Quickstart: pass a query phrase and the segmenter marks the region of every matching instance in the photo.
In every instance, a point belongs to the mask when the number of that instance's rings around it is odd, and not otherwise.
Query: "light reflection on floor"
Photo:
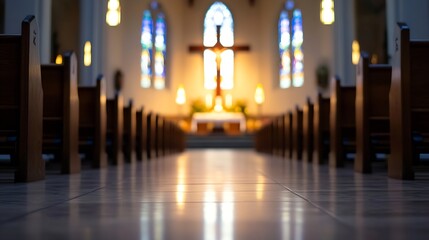
[[[429,185],[427,181],[404,182],[385,178],[385,173],[369,175],[356,174],[350,169],[331,170],[327,167],[256,154],[251,151],[208,150],[204,151],[191,151],[180,155],[100,170],[86,170],[82,174],[48,176],[48,180],[27,184],[0,184],[0,239],[139,239],[143,240],[176,239],[230,240],[237,239],[282,239],[286,240],[321,239],[425,239],[429,231],[426,226],[429,219]]]

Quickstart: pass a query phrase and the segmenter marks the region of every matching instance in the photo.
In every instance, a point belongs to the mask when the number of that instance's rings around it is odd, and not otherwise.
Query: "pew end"
[[[93,168],[105,168],[108,164],[108,158],[105,151],[106,145],[106,132],[107,124],[106,101],[106,91],[104,76],[100,75],[97,78],[95,87],[84,87],[82,86],[78,87],[79,101],[79,152],[85,155],[85,158],[89,160]]]
[[[0,35],[0,50],[2,53],[0,57],[0,115],[2,116],[0,122],[0,152],[10,156],[10,160],[6,164],[6,168],[14,170],[14,180],[17,182],[27,182],[45,179],[45,164],[42,158],[43,116],[43,95],[40,64],[39,49],[39,31],[37,22],[34,16],[27,16],[23,21],[21,27],[21,35]]]
[[[429,147],[426,143],[426,137],[429,132],[429,124],[420,122],[429,119],[427,116],[429,107],[429,98],[427,94],[427,90],[429,86],[427,79],[429,64],[428,53],[429,55],[429,41],[415,41],[410,39],[410,28],[404,23],[398,23],[396,28],[395,37],[395,52],[392,64],[392,80],[389,98],[390,106],[389,110],[390,118],[391,154],[388,160],[388,174],[390,178],[405,179],[414,179],[414,173],[413,164],[419,161],[419,155],[424,152],[429,154]]]
[[[78,151],[79,108],[79,100],[77,87],[77,61],[74,52],[66,52],[63,57],[65,63],[61,64],[49,64],[41,66],[41,74],[44,93],[43,130],[43,153],[53,154],[59,158],[61,173],[66,174],[70,174],[80,172],[81,167],[81,163]]]

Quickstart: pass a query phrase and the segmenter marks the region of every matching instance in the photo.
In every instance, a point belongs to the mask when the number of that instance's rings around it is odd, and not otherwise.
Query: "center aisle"
[[[258,154],[250,150],[191,150],[179,155],[100,170],[87,170],[75,175],[49,175],[45,181],[23,184],[0,184],[0,236],[4,239],[229,239],[388,239],[424,239],[425,225],[429,219],[427,204],[429,197],[427,183],[390,180],[383,175],[374,174],[370,176],[353,173],[351,169],[332,170],[325,166],[317,166]]]

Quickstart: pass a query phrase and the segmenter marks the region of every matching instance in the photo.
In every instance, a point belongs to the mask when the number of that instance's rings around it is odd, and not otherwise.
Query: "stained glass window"
[[[301,87],[304,83],[304,71],[303,36],[302,15],[301,10],[295,8],[293,1],[288,0],[282,13],[281,11],[278,26],[279,30],[279,44],[280,64],[280,68],[279,72],[280,76],[280,88]]]
[[[204,22],[204,37],[203,42],[205,47],[211,47],[215,45],[217,41],[217,26],[220,26],[220,43],[226,47],[234,46],[234,34],[232,14],[226,5],[221,2],[215,2],[207,11]],[[221,89],[233,89],[234,64],[234,52],[231,50],[226,50],[220,54],[220,63],[221,85]],[[207,89],[216,89],[217,65],[216,59],[218,56],[214,51],[210,50],[205,50],[204,55],[204,87]]]
[[[141,79],[140,84],[142,88],[149,88],[153,87],[156,89],[165,89],[166,73],[166,64],[165,66],[167,52],[166,39],[166,26],[165,15],[161,12],[158,4],[151,4],[151,9],[143,12],[141,40],[142,49],[141,56]]]
[[[151,14],[149,10],[145,10],[143,16],[141,39],[142,50],[141,55],[141,88],[147,88],[151,87],[151,83],[152,73],[151,64],[153,45],[153,39],[152,35],[153,29],[153,23]]]
[[[166,49],[166,45],[165,38],[166,40],[165,23],[164,15],[160,13],[157,17],[156,23],[155,42],[154,75],[155,73],[154,82],[154,87],[157,89],[161,89],[165,88],[165,65]]]
[[[279,41],[280,59],[281,57],[280,66],[280,88],[289,88],[291,85],[291,73],[290,69],[291,67],[290,46],[290,24],[288,14],[286,11],[282,11],[279,22]]]

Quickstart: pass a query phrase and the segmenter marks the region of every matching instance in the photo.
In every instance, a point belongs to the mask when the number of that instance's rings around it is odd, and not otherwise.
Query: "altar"
[[[191,125],[191,132],[197,132],[197,125],[200,123],[212,123],[216,125],[217,126],[221,125],[224,123],[237,123],[239,124],[240,132],[244,133],[246,130],[246,119],[243,113],[235,112],[196,112],[198,113],[194,113],[192,118]]]

